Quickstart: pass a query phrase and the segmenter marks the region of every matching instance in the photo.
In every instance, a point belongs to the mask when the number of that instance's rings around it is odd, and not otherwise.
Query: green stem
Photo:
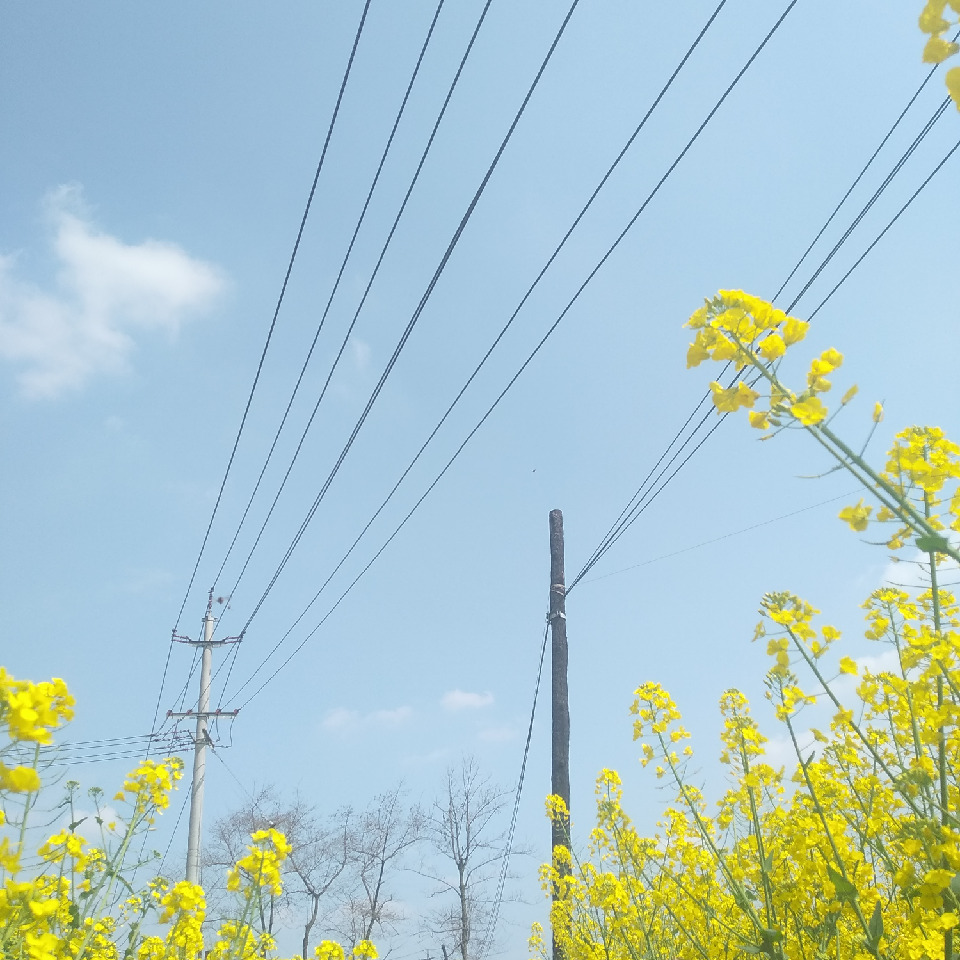
[[[760,864],[766,916],[768,928],[773,928],[776,922],[776,913],[773,901],[772,888],[766,862],[766,856],[759,817],[754,788],[747,783],[748,795]],[[740,736],[740,751],[745,783],[750,774],[750,766],[741,731]]]
[[[801,770],[812,801],[822,825],[841,876],[851,884],[842,858],[838,849],[818,796],[808,772],[807,764],[803,761],[790,716],[786,714],[785,721],[795,751],[798,757]],[[852,899],[851,904],[864,934],[868,935],[869,928],[857,901]]]
[[[941,825],[946,828],[950,826],[952,819],[950,811],[947,775],[946,736],[945,725],[940,721],[938,732],[938,766],[941,814]],[[941,627],[941,611],[937,575],[936,552],[928,551],[931,586],[933,624],[938,640],[942,640]],[[937,702],[938,716],[942,710],[944,701],[944,670],[941,662],[940,671],[937,676]],[[953,928],[944,931],[944,960],[953,960]],[[924,512],[929,519],[931,511],[930,495],[924,490]],[[948,895],[949,887],[944,893],[944,910],[950,910],[953,905],[948,901],[956,899]],[[949,869],[949,863],[944,859],[943,866]]]
[[[847,712],[834,693],[818,668],[815,661],[808,653],[803,645],[788,626],[786,631],[825,693],[833,703],[837,710],[845,715]],[[888,778],[892,784],[896,784],[897,779],[875,747],[864,734],[857,723],[851,718],[846,722],[866,748],[874,760]],[[907,792],[897,791],[917,818],[924,819],[924,813],[918,808],[913,799]]]
[[[906,496],[885,478],[872,469],[862,456],[851,449],[825,424],[801,424],[826,450],[885,506],[918,534],[940,538],[940,534],[929,522],[927,518],[919,513]],[[794,393],[785,387],[767,363],[741,341],[735,334],[731,334],[745,359],[745,363],[750,365],[785,397],[792,398]],[[960,562],[960,550],[951,547],[945,542],[943,552]]]
[[[680,789],[682,799],[692,814],[700,834],[720,868],[728,884],[733,888],[736,901],[758,931],[765,929],[739,881],[735,877],[727,865],[723,852],[717,847],[709,833],[698,810],[688,796],[686,787],[671,757],[670,752],[662,734],[657,733],[664,757],[669,766],[674,779]]]

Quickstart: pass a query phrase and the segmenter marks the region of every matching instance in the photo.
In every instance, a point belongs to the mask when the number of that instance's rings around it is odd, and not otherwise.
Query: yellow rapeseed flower
[[[805,426],[815,425],[823,421],[828,414],[828,410],[819,398],[814,396],[807,399],[793,403],[790,407],[790,412],[795,419]]]
[[[855,506],[849,506],[844,508],[838,515],[840,519],[848,523],[853,530],[859,532],[866,530],[868,525],[872,507],[868,505],[864,505],[862,498]]]
[[[41,781],[35,768],[19,765],[13,768],[8,768],[0,761],[0,790],[5,790],[16,793],[27,793],[34,792],[40,789]]]

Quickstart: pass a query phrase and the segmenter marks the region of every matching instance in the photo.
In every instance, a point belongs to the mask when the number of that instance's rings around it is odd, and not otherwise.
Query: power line
[[[583,581],[587,583],[592,583],[658,562],[678,556],[781,521],[855,495],[858,491],[854,490],[847,493],[836,496],[782,515],[753,524],[738,530],[729,532],[702,542],[665,554]]]
[[[338,290],[385,165],[433,34],[445,0],[439,0],[387,140],[358,218],[312,341],[258,477],[225,555],[214,578],[214,589],[221,576],[241,532],[287,420],[294,401],[298,393],[333,301]]]
[[[173,632],[176,632],[210,534],[211,530],[245,425],[275,327],[303,235],[329,145],[365,23],[372,0],[366,0],[340,87],[311,187],[268,332],[222,481],[181,606]]]
[[[389,503],[497,347],[592,205],[598,195],[619,165],[682,69],[686,64],[727,1],[721,0],[643,116],[631,135],[608,168],[551,254],[490,346],[393,486],[304,610],[291,627],[296,627],[342,567],[367,532]],[[269,659],[290,632],[289,629],[265,659]]]
[[[652,474],[663,460],[686,426],[708,399],[706,394],[675,436],[620,515],[618,520],[566,590],[568,595],[571,591],[650,505],[668,484],[727,418],[728,414],[722,414],[657,489],[640,497],[641,492]],[[959,141],[948,152],[883,229],[808,317],[812,319],[860,264],[960,146]],[[687,438],[677,449],[653,481],[655,485],[710,418],[712,411],[707,411]],[[742,372],[733,377],[733,382],[740,378]]]
[[[960,141],[954,144],[931,172],[891,219],[877,236],[811,313],[808,319],[812,319],[832,297],[842,284],[866,257],[940,170],[960,147]]]
[[[664,464],[666,458],[696,415],[708,402],[710,394],[706,392],[670,441],[656,462],[567,589],[568,594],[646,509],[725,419],[726,415],[721,416],[655,492],[644,491],[653,476],[651,490],[710,419],[712,411],[708,410],[701,418],[687,437]],[[941,103],[906,150],[898,159],[890,171],[818,267],[812,277],[785,310],[790,312],[841,247],[930,131],[945,109],[945,103]],[[808,318],[812,319],[839,287],[852,273],[953,153],[954,147],[914,193]],[[783,290],[809,252],[809,246],[780,289]],[[882,142],[885,143],[902,118],[902,112]],[[927,81],[926,78],[908,105],[912,104]],[[721,378],[730,366],[728,362],[721,373]],[[836,215],[835,209],[828,219],[828,224]],[[860,172],[855,182],[861,179],[864,171]],[[740,378],[742,372],[734,376],[734,381]],[[877,156],[876,150],[867,165]],[[822,237],[823,227],[817,235]],[[849,189],[844,198],[850,195]]]
[[[790,313],[799,301],[817,279],[877,200],[887,188],[894,178],[945,111],[952,101],[947,96],[941,103],[913,141],[881,183],[874,193],[849,226],[788,306],[785,312]]]
[[[417,501],[370,560],[342,593],[320,621],[260,687],[244,703],[241,708],[256,696],[304,646],[351,591],[398,534],[446,473],[472,438],[494,411],[571,309],[586,288],[629,232],[740,80],[778,29],[798,1],[791,0],[782,14],[725,90],[694,133],[620,233],[586,277],[563,310],[490,406]],[[305,609],[248,678],[235,693],[234,697],[251,683],[305,615],[332,577],[331,575]]]
[[[535,91],[553,55],[580,0],[573,0],[512,122],[446,249],[429,283],[366,404],[338,458],[270,580],[243,627],[241,634],[245,633],[261,608],[296,548],[351,448],[422,313],[437,283],[464,231]]]
[[[91,763],[98,763],[119,760],[143,760],[143,750],[138,748],[127,750],[118,750],[111,752],[75,755],[44,757],[45,762],[55,766],[70,766]],[[186,752],[193,747],[192,741],[184,738],[165,742],[162,750],[153,750],[152,753],[165,752],[171,755],[175,755]]]
[[[786,287],[800,268],[806,258],[821,238],[889,140],[905,117],[908,112],[937,70],[939,65],[934,65],[908,101],[888,131],[862,168],[797,262],[772,299],[776,301],[782,294]]]
[[[214,505],[172,632],[176,633],[197,574],[234,460],[261,374],[303,235],[327,152],[366,19],[372,0],[366,0],[353,43],[307,200],[276,305],[233,445]],[[172,643],[167,652],[151,728],[156,726],[172,652]]]
[[[291,410],[349,260],[421,67],[445,0],[439,0],[376,170],[313,339],[270,447],[233,537],[214,579],[215,584],[219,581],[259,489]],[[427,157],[452,94],[492,0],[488,1],[482,12],[419,163],[353,318],[321,392],[270,507],[230,593],[235,593],[258,545],[305,441],[307,435],[348,342],[354,326],[365,302]],[[239,645],[235,645],[228,658],[219,664],[213,678],[214,682],[225,667],[227,671],[222,690],[228,686],[239,654]]]
[[[502,862],[494,903],[492,918],[487,931],[480,946],[479,957],[483,957],[491,945],[499,918],[509,867],[509,862],[512,851],[530,747],[549,631],[549,623],[544,630],[528,726],[520,770],[517,783],[506,848]]]
[[[481,12],[448,90],[418,163],[365,288],[320,394],[276,493],[232,588],[231,593],[236,592],[271,517],[305,441],[314,419],[369,294],[425,164],[441,124],[493,0],[487,0]]]
[[[189,791],[185,793],[181,802],[179,812],[169,839],[159,866],[157,872],[162,876],[163,868],[168,857],[181,822],[185,810],[190,797]]]

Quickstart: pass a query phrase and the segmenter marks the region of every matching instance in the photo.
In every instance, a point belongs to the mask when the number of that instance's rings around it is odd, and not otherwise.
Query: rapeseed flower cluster
[[[281,832],[272,828],[255,832],[251,836],[253,843],[247,849],[247,854],[237,862],[228,875],[227,888],[234,891],[241,890],[249,897],[262,888],[275,895],[282,893],[281,866],[292,849]]]
[[[35,809],[41,785],[38,745],[52,742],[52,733],[72,717],[73,700],[61,679],[40,683],[17,680],[0,667],[0,738],[6,729],[8,743],[0,749],[0,759],[13,750],[19,759],[30,752],[34,762],[8,766],[0,760],[0,956],[5,960],[254,960],[274,955],[276,947],[271,937],[257,925],[262,897],[281,892],[280,867],[291,848],[281,833],[272,830],[255,833],[247,853],[231,871],[229,886],[238,892],[238,917],[222,921],[213,944],[205,943],[206,898],[202,887],[185,881],[173,883],[159,876],[138,892],[135,886],[137,865],[129,866],[126,859],[134,839],[144,833],[169,804],[170,795],[183,773],[180,759],[145,760],[126,779],[115,799],[127,806],[118,820],[107,823],[101,814],[99,789],[91,791],[102,842],[98,847],[75,831],[82,821],[71,815],[71,824],[48,837],[31,858],[25,847],[29,815]],[[347,957],[340,945],[326,941],[315,950],[317,960]],[[377,958],[376,948],[362,940],[349,955],[356,960]],[[65,805],[72,813],[76,784],[69,784]],[[38,864],[27,871],[23,865],[28,859]]]
[[[733,362],[740,379],[728,388],[715,381],[710,386],[714,406],[720,414],[748,408],[751,426],[768,432],[765,439],[786,428],[804,429],[868,490],[879,503],[879,510],[862,500],[841,510],[840,516],[854,531],[864,532],[873,521],[892,525],[893,531],[884,538],[888,547],[895,550],[911,543],[922,550],[960,561],[960,552],[945,533],[960,532],[960,447],[936,427],[912,427],[897,434],[883,470],[875,469],[832,429],[830,411],[822,399],[834,386],[829,378],[843,364],[843,355],[833,347],[812,358],[803,390],[795,390],[781,377],[780,365],[789,347],[805,338],[807,322],[787,316],[762,299],[737,290],[722,290],[692,315],[687,325],[697,331],[687,355],[687,367],[694,367],[708,359]],[[858,392],[855,384],[842,395],[838,408],[844,408]],[[882,419],[882,407],[876,403],[872,417],[875,426]],[[753,389],[763,383],[766,390]]]
[[[919,19],[920,30],[929,36],[923,52],[923,62],[938,64],[945,61],[960,52],[960,45],[944,37],[951,29],[960,26],[960,0],[927,0]],[[948,91],[955,104],[960,110],[960,67],[955,67],[948,71],[945,78]]]
[[[789,592],[766,595],[754,639],[766,641],[771,664],[766,677],[768,694],[797,758],[791,770],[767,762],[764,737],[739,690],[722,694],[721,758],[730,785],[713,810],[685,773],[689,746],[679,755],[677,746],[690,740],[675,702],[659,684],[645,683],[637,689],[631,710],[643,765],[651,764],[676,791],[652,838],[639,835],[623,808],[620,778],[607,769],[597,779],[596,825],[591,834],[588,857],[580,861],[561,848],[541,876],[553,896],[551,923],[565,960],[704,959],[756,956],[782,960],[826,958],[933,960],[954,957],[954,931],[960,920],[960,607],[951,592],[935,588],[916,595],[886,586],[873,592],[864,604],[867,639],[889,646],[894,666],[874,673],[847,657],[836,658],[839,630],[819,621],[819,610]],[[807,730],[800,720],[803,709],[817,701],[829,704],[832,716],[828,728]],[[843,702],[835,689],[838,675],[857,676],[856,703]],[[530,944],[535,957],[547,954],[542,930],[536,927]],[[548,814],[566,813],[561,802],[551,797]]]
[[[564,960],[722,960],[753,956],[781,960],[956,960],[956,931],[960,923],[960,604],[938,581],[944,560],[960,561],[954,533],[960,532],[960,448],[937,427],[912,427],[897,434],[882,469],[873,466],[833,430],[832,420],[858,393],[852,385],[831,411],[826,400],[845,358],[833,347],[812,358],[802,386],[785,383],[780,369],[787,352],[806,337],[808,324],[741,290],[722,290],[689,318],[695,336],[686,356],[688,369],[710,360],[731,364],[737,373],[730,384],[710,383],[711,399],[719,414],[747,409],[750,425],[772,436],[783,429],[803,429],[862,484],[865,497],[841,510],[839,518],[859,533],[876,523],[892,525],[883,542],[889,550],[913,544],[923,555],[930,588],[919,593],[885,585],[864,602],[866,639],[887,646],[890,669],[872,671],[837,649],[842,637],[809,602],[787,592],[766,594],[753,639],[767,642],[766,692],[796,757],[789,768],[768,762],[766,742],[741,692],[729,689],[721,698],[721,762],[728,769],[728,788],[713,809],[686,773],[692,750],[678,707],[662,686],[648,681],[637,688],[631,712],[642,765],[673,786],[674,797],[651,838],[639,834],[623,807],[620,777],[612,770],[602,770],[596,785],[596,820],[585,858],[559,847],[540,877],[550,896],[552,937]],[[942,35],[957,24],[960,0],[928,0],[919,24],[930,35],[924,59],[940,63],[960,50]],[[831,714],[825,729],[807,727],[802,712],[818,702]],[[535,924],[529,945],[533,956],[545,958],[550,948],[541,926]],[[960,107],[960,67],[946,74],[951,95]],[[568,815],[562,800],[549,798],[547,810],[554,820]],[[883,418],[882,406],[874,405],[871,432]],[[836,692],[845,677],[847,695]]]

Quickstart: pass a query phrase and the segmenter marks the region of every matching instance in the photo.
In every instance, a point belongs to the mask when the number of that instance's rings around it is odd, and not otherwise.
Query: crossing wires
[[[638,221],[740,81],[784,22],[799,0],[791,0],[756,48],[730,82],[681,150],[576,290],[563,309],[496,398],[416,502],[368,562],[346,588],[316,626],[303,638],[299,644],[241,705],[241,709],[257,695],[309,641],[391,543],[448,471],[467,445],[511,389],[567,315],[583,293]],[[250,675],[232,695],[237,695],[252,683],[310,609],[332,578],[332,573],[304,610]],[[528,291],[521,306],[529,295]]]
[[[714,412],[709,407],[710,394],[706,392],[681,425],[602,539],[568,587],[567,594],[587,575],[693,457],[726,419],[726,414],[717,417],[711,426],[707,426]],[[949,104],[949,98],[944,99],[899,158],[785,310],[791,312],[843,246],[866,215],[930,132]],[[807,320],[813,319],[892,227],[960,146],[957,141],[815,308],[807,314]],[[879,147],[872,155],[779,289],[774,299],[781,294],[877,156]],[[932,75],[931,70],[881,142],[881,147],[886,143]],[[730,367],[728,363],[720,374],[720,380]],[[687,434],[687,428],[696,420],[694,427]],[[731,383],[740,378],[742,372],[735,375]]]
[[[353,41],[325,138],[278,297],[254,376],[215,502],[171,633],[176,634],[199,568],[211,532],[248,418],[253,399],[257,389],[293,268],[301,243],[306,225],[349,79],[372,0],[366,0]],[[151,729],[156,728],[173,646],[172,641],[168,648],[162,675]]]
[[[573,0],[512,121],[446,248],[418,304],[406,326],[337,459],[257,602],[248,617],[241,631],[245,633],[263,605],[289,561],[341,467],[379,396],[398,359],[421,316],[438,282],[465,230],[540,82],[581,0]]]
[[[325,396],[388,251],[423,169],[492,3],[492,0],[486,0],[474,27],[419,160],[355,311],[328,373],[326,379],[269,508],[230,591],[231,595],[236,593],[277,505]],[[320,331],[319,326],[315,337],[264,465],[241,521],[242,525],[259,486],[302,379]],[[380,166],[368,193],[367,204],[372,195],[406,104],[405,97],[382,157]],[[366,203],[340,270],[341,276],[361,225],[366,209]],[[416,77],[429,39],[429,34],[407,90],[408,97]],[[336,291],[336,284],[324,312],[324,319]],[[239,525],[227,554],[231,552],[240,530]],[[217,575],[218,581],[226,563],[226,556]],[[435,16],[430,33],[436,21]]]

